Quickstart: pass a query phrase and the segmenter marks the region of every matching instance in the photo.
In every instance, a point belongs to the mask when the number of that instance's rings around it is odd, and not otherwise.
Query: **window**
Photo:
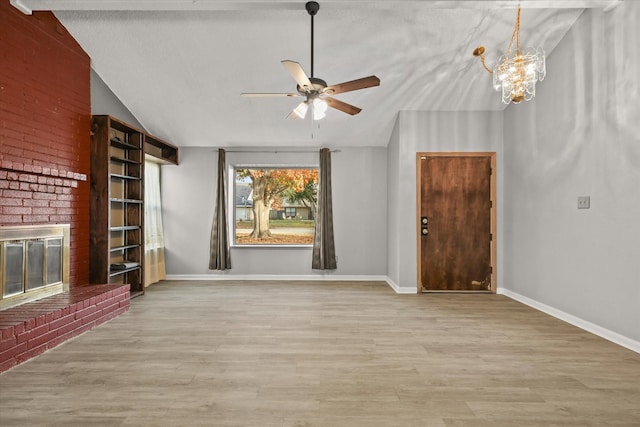
[[[234,182],[233,201],[234,227],[233,232],[235,245],[313,245],[317,196],[318,168],[294,168],[254,167],[234,167]]]

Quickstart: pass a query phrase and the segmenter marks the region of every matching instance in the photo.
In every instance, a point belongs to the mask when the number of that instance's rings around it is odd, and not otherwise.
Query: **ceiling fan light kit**
[[[314,120],[319,120],[325,117],[328,106],[328,104],[322,99],[318,97],[316,97],[313,101]]]
[[[305,117],[308,110],[308,106],[306,102],[301,102],[297,107],[292,110],[291,114],[295,115],[299,118],[303,118]]]
[[[376,86],[380,84],[379,78],[374,75],[330,86],[322,79],[314,77],[314,16],[318,13],[320,6],[316,1],[310,1],[304,5],[311,18],[311,75],[307,76],[306,72],[298,62],[287,60],[280,61],[297,83],[296,89],[298,93],[241,93],[242,97],[286,97],[297,96],[306,98],[287,117],[294,119],[304,119],[310,107],[313,113],[312,120],[319,120],[325,117],[327,108],[330,107],[351,115],[359,114],[361,109],[332,97],[328,95],[333,95]]]
[[[546,75],[545,51],[541,48],[520,48],[520,7],[518,7],[517,17],[513,33],[505,54],[500,57],[493,70],[486,66],[484,55],[485,50],[484,46],[480,46],[473,50],[473,55],[479,58],[484,68],[493,75],[493,85],[495,90],[502,91],[502,102],[507,105],[511,102],[518,103],[530,100],[535,96],[536,81],[543,81]]]

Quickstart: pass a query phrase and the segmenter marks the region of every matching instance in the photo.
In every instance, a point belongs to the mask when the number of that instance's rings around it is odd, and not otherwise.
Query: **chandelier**
[[[484,54],[485,50],[484,46],[479,46],[473,51],[473,55],[479,57],[484,68],[493,75],[493,86],[495,90],[502,91],[502,102],[507,105],[511,102],[518,103],[530,100],[535,96],[535,89],[536,81],[542,81],[546,74],[545,54],[543,48],[520,48],[520,7],[518,7],[516,23],[510,42],[504,55],[499,58],[498,62],[492,70],[485,64]]]

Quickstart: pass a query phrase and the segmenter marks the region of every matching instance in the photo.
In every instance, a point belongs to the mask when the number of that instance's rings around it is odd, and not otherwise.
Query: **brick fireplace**
[[[0,1],[0,56],[2,63],[0,75],[0,225],[70,224],[70,259],[69,282],[71,288],[87,284],[89,280],[89,185],[87,181],[90,164],[90,59],[51,12],[35,12],[30,16],[26,16],[10,5],[9,1]]]
[[[21,229],[47,227],[68,224],[68,287],[63,280],[62,293],[0,310],[0,373],[128,310],[129,306],[129,285],[89,285],[90,186],[88,180],[90,173],[90,127],[91,123],[90,58],[51,12],[35,12],[29,16],[22,14],[6,0],[0,0],[0,164],[0,227]],[[40,242],[55,237],[27,237],[24,250],[57,252],[56,242]],[[17,260],[20,245],[10,238],[9,250]],[[34,283],[54,279],[38,271]],[[9,296],[15,298],[18,285],[13,280]]]

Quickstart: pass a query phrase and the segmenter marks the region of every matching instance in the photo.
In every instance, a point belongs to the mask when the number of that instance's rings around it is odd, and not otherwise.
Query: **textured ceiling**
[[[398,111],[405,110],[456,111],[503,109],[499,94],[492,89],[490,76],[471,53],[478,44],[485,44],[487,61],[491,66],[506,47],[512,33],[517,3],[510,1],[336,1],[320,2],[320,10],[315,19],[315,76],[333,84],[375,74],[382,80],[379,87],[336,95],[340,99],[362,108],[360,115],[352,116],[330,109],[325,119],[318,122],[285,119],[301,98],[240,98],[240,92],[295,92],[295,82],[279,62],[284,59],[296,60],[310,73],[310,19],[302,2],[143,1],[80,1],[40,2],[24,0],[20,3],[29,7],[51,8],[92,59],[92,67],[149,132],[180,146],[258,147],[263,146],[387,146]],[[613,2],[579,1],[553,2],[523,2],[521,37],[523,46],[542,46],[549,55],[585,7],[600,7]]]

